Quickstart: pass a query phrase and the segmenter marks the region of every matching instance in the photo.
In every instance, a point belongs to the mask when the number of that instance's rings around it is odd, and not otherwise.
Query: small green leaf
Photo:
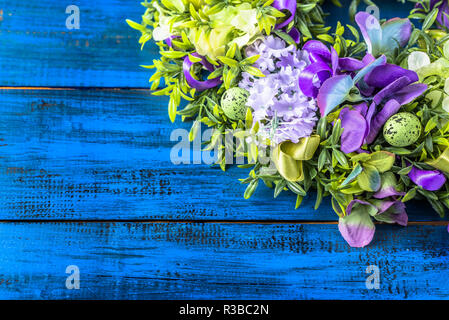
[[[320,136],[321,140],[325,140],[326,138],[326,133],[327,121],[326,117],[321,117],[319,120],[317,127],[317,132]]]
[[[321,204],[323,197],[323,189],[320,182],[318,180],[317,182],[317,196],[315,204],[314,209],[317,210]]]
[[[197,135],[198,131],[198,130],[200,127],[200,125],[201,121],[196,120],[193,124],[189,133],[189,141],[193,141]]]
[[[176,51],[161,51],[160,54],[165,57],[171,59],[176,59],[181,58],[186,56],[187,54],[186,52]]]
[[[297,197],[295,207],[295,209],[298,209],[300,206],[302,202],[303,198],[304,197],[298,194]]]
[[[198,57],[194,56],[190,54],[188,54],[189,60],[193,63],[198,63],[202,61],[202,59]]]
[[[340,165],[345,168],[348,168],[348,163],[346,157],[344,153],[336,149],[335,149],[332,151],[333,155]]]
[[[250,66],[243,66],[242,69],[243,71],[247,72],[252,75],[256,77],[265,77],[265,75],[257,68]]]
[[[127,19],[126,20],[127,23],[131,28],[144,32],[146,31],[146,28],[142,25],[131,20]]]
[[[295,193],[302,196],[306,196],[306,192],[305,191],[299,184],[295,182],[287,181],[287,185],[290,190]]]
[[[281,180],[277,182],[275,187],[274,194],[274,198],[275,198],[283,191],[286,186],[286,180]]]
[[[327,156],[326,152],[322,151],[319,156],[318,161],[318,169],[320,172],[323,168],[327,160]]]
[[[235,60],[224,56],[220,56],[216,58],[226,65],[227,65],[233,68],[238,67],[239,65],[238,61]]]
[[[341,132],[342,134],[341,125],[341,121],[339,118],[335,123],[333,129],[331,137],[332,144],[335,145],[337,144],[340,138]]]
[[[412,170],[413,166],[409,166],[409,167],[404,168],[398,171],[397,173],[400,175],[406,175]]]
[[[352,171],[348,176],[343,182],[340,186],[343,187],[349,183],[353,181],[357,178],[357,177],[363,170],[362,166],[358,163],[357,164]]]
[[[351,25],[347,24],[346,26],[349,28],[351,32],[354,36],[356,40],[356,42],[359,42],[359,38],[360,38],[359,34],[356,28],[355,28]]]
[[[241,65],[253,65],[260,57],[260,55],[254,55],[249,57],[248,57],[241,61]]]
[[[395,155],[392,153],[384,151],[379,151],[371,153],[369,160],[364,162],[363,164],[375,167],[379,173],[383,173],[390,170],[392,167],[394,163],[395,159]]]
[[[322,35],[318,35],[317,38],[324,41],[331,43],[334,43],[334,40],[330,35],[326,34],[320,34]]]
[[[174,122],[176,118],[177,106],[173,97],[173,95],[171,95],[169,102],[168,109],[169,117],[172,123],[173,122]]]
[[[258,185],[259,181],[259,179],[254,179],[256,180],[252,180],[247,187],[244,193],[244,199],[249,199],[254,193]]]
[[[422,30],[424,31],[428,29],[432,26],[436,19],[439,11],[438,7],[436,7],[428,14],[424,21],[422,26]]]
[[[424,131],[426,132],[424,133],[428,133],[436,127],[438,123],[438,116],[436,115],[429,119],[429,120],[426,125]]]
[[[378,191],[381,185],[381,177],[378,170],[373,166],[368,165],[364,165],[363,167],[363,171],[358,175],[357,180],[358,183],[361,188],[366,191],[374,192]]]
[[[236,43],[233,43],[226,53],[226,57],[231,58],[229,59],[233,59],[235,55],[236,51],[238,47]]]

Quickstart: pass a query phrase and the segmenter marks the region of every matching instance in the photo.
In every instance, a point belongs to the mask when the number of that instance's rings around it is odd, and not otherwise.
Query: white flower
[[[416,72],[417,71],[423,67],[429,65],[431,62],[429,56],[424,52],[418,51],[414,51],[409,55],[408,60],[408,69],[409,69]]]
[[[162,41],[170,37],[171,36],[170,29],[168,25],[157,26],[153,31],[153,37],[155,41]]]

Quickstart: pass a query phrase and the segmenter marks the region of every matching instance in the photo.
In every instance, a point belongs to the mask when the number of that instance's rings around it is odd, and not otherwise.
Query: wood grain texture
[[[67,4],[52,0],[0,1],[0,87],[23,87],[17,90],[0,90],[0,260],[0,299],[430,299],[449,299],[449,281],[445,274],[449,266],[448,229],[425,202],[414,203],[407,207],[412,224],[406,228],[378,224],[374,242],[365,249],[350,249],[338,232],[335,215],[326,201],[318,211],[313,210],[314,196],[306,198],[300,210],[294,210],[295,195],[285,193],[273,201],[271,191],[262,185],[251,200],[242,200],[244,188],[236,179],[246,177],[246,171],[234,167],[224,173],[217,168],[196,164],[172,165],[169,156],[173,143],[168,136],[177,127],[188,128],[189,124],[171,124],[166,115],[167,99],[151,96],[147,90],[118,90],[114,87],[145,88],[151,72],[138,68],[158,56],[154,44],[141,53],[137,43],[138,34],[125,24],[126,17],[139,22],[143,9],[137,1],[115,0],[77,1],[81,14],[81,29],[69,31],[65,26]],[[81,290],[65,289],[67,265],[77,265],[81,273]],[[380,267],[380,290],[366,290],[366,269],[370,264]],[[382,19],[405,15],[408,8],[379,1]],[[346,22],[348,0],[343,0],[343,9],[328,6],[332,11],[329,21],[334,25],[339,18]],[[73,90],[66,87],[88,87],[88,90]],[[28,90],[30,86],[42,87],[42,90]],[[201,153],[197,150],[192,152],[192,159]],[[96,90],[101,87],[111,87],[111,90]],[[144,220],[160,220],[150,224]]]
[[[149,43],[141,53],[139,43],[137,43],[140,33],[130,28],[125,22],[127,18],[140,22],[145,9],[140,5],[139,1],[119,0],[80,0],[73,2],[65,2],[49,0],[13,1],[0,0],[0,43],[0,86],[117,87],[147,87],[151,71],[138,66],[150,64],[159,51],[153,42]],[[66,7],[72,4],[78,5],[80,12],[80,29],[67,30],[66,23]]]
[[[99,223],[2,223],[0,230],[0,298],[65,299],[266,299],[392,299],[449,298],[449,279],[444,275],[449,266],[446,227],[415,226],[404,228],[381,225],[371,246],[363,249],[350,249],[340,236],[335,225],[251,224],[226,224],[204,223],[196,224],[174,223],[169,224]],[[65,270],[68,265],[77,265],[80,271],[80,290],[67,290],[65,286],[66,277]],[[366,289],[366,267],[376,264],[380,270],[380,290]]]
[[[80,29],[67,30],[66,20],[69,15],[65,13],[66,7],[72,3],[48,0],[12,1],[0,0],[0,70],[0,86],[41,86],[64,87],[128,87],[143,88],[148,87],[148,80],[152,72],[138,66],[151,64],[152,60],[158,56],[158,48],[151,40],[142,52],[137,41],[140,33],[128,27],[124,19],[128,18],[140,22],[144,9],[138,1],[120,0],[78,0],[75,4],[80,8]],[[379,0],[381,18],[391,18],[397,16],[407,16],[412,4],[392,4],[385,0]],[[351,0],[344,0],[342,8],[337,8],[329,1],[325,6],[325,10],[332,13],[327,18],[328,25],[335,26],[338,20],[349,24],[348,7]],[[366,5],[360,5],[359,9],[364,10]]]
[[[99,219],[108,220],[123,219],[242,220],[306,220],[325,221],[338,219],[327,201],[317,212],[313,210],[315,200],[314,194],[305,199],[303,206],[294,211],[296,196],[287,192],[274,200],[271,190],[262,185],[252,199],[246,201],[242,198],[245,187],[237,179],[246,177],[248,171],[234,167],[223,173],[219,168],[201,164],[190,164],[174,165],[170,160],[170,149],[178,142],[170,141],[170,133],[177,127],[188,128],[190,124],[170,124],[166,114],[166,99],[152,96],[145,90],[2,90],[2,116],[0,120],[1,155],[0,196],[0,219]],[[410,206],[411,221],[440,220],[426,203]]]

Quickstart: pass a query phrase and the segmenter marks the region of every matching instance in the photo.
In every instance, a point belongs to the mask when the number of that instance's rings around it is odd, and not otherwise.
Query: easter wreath
[[[224,171],[228,162],[222,137],[231,133],[245,142],[233,147],[234,156],[244,156],[247,162],[239,167],[252,168],[247,178],[240,181],[247,186],[244,197],[249,199],[261,181],[274,190],[274,197],[288,189],[297,195],[296,208],[310,189],[316,192],[316,210],[324,197],[331,196],[332,207],[339,217],[338,229],[351,247],[363,247],[371,242],[375,229],[374,221],[407,225],[408,219],[404,204],[413,198],[426,199],[441,217],[449,206],[449,66],[448,1],[418,0],[409,17],[380,20],[366,12],[355,13],[359,0],[354,0],[349,10],[357,26],[337,24],[335,31],[325,25],[325,14],[321,8],[322,0],[153,0],[142,4],[146,9],[140,24],[127,19],[128,24],[142,33],[139,42],[142,46],[152,38],[160,48],[161,59],[153,61],[154,72],[151,78],[153,94],[170,96],[168,111],[172,123],[179,114],[183,120],[194,120],[189,137],[193,140],[202,123],[215,129],[205,148],[217,150],[217,163]],[[183,100],[189,103],[181,110],[177,110]]]

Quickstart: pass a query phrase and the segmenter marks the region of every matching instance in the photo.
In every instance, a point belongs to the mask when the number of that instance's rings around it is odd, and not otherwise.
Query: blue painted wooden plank
[[[129,28],[125,21],[126,17],[139,22],[144,10],[138,1],[116,0],[78,0],[75,4],[80,8],[80,30],[66,28],[66,20],[69,15],[65,13],[69,3],[52,0],[31,0],[27,1],[0,1],[0,43],[0,86],[42,86],[95,87],[148,87],[148,81],[152,71],[140,68],[139,65],[151,64],[152,60],[159,56],[157,47],[150,41],[142,53],[137,42],[139,33]],[[396,16],[405,17],[412,5],[381,0],[376,2],[381,7],[380,18],[390,18]],[[328,1],[325,10],[331,13],[328,18],[328,23],[335,26],[338,19],[344,23],[349,23],[348,10],[349,0],[343,0],[343,8],[337,8]],[[366,5],[360,5],[359,9],[364,10]]]
[[[373,243],[365,249],[350,249],[339,234],[336,225],[252,224],[205,224],[167,223],[147,224],[119,223],[46,223],[42,224],[2,223],[0,230],[0,299],[431,299],[449,299],[449,279],[446,275],[449,265],[448,233],[445,226],[413,226],[402,228],[379,226]],[[80,270],[80,290],[66,290],[66,267],[75,264]],[[371,265],[378,266],[380,273],[380,288],[368,290],[366,286],[366,268]]]
[[[296,197],[290,193],[281,194],[277,199],[273,199],[273,191],[261,185],[251,200],[243,200],[244,187],[237,179],[247,177],[247,171],[235,167],[225,172],[216,167],[212,168],[205,164],[192,164],[174,165],[170,160],[170,150],[177,143],[170,141],[170,134],[176,127],[188,128],[189,124],[170,124],[166,114],[166,99],[152,96],[145,90],[2,90],[2,113],[0,119],[1,152],[0,157],[0,219],[155,219],[278,220],[337,220],[328,201],[317,211],[313,210],[315,199],[313,194],[305,199],[302,207],[294,211]],[[420,203],[409,207],[410,220],[440,220],[427,204]]]
[[[405,1],[403,4],[401,0],[376,0],[372,2],[377,5],[378,11],[376,8],[368,6],[367,4],[362,1],[358,7],[358,11],[366,11],[372,14],[378,14],[379,19],[389,19],[397,17],[402,18],[407,18],[414,6],[414,3],[410,1]],[[352,25],[356,26],[355,22],[351,22],[349,18],[348,9],[352,1],[353,0],[339,0],[342,5],[340,8],[336,6],[330,1],[326,1],[323,5],[324,11],[331,13],[326,18],[326,24],[335,28],[339,20],[343,24],[351,23]],[[411,21],[416,24],[416,19]]]
[[[151,64],[153,58],[158,55],[158,47],[150,42],[142,53],[138,41],[140,34],[128,27],[124,19],[129,18],[140,22],[144,9],[138,1],[116,0],[79,0],[72,3],[52,0],[6,1],[1,0],[0,5],[0,43],[0,86],[27,86],[138,87],[147,87],[150,74],[149,70],[140,68],[139,65]],[[66,7],[75,3],[80,9],[80,29],[67,30],[66,23]]]

